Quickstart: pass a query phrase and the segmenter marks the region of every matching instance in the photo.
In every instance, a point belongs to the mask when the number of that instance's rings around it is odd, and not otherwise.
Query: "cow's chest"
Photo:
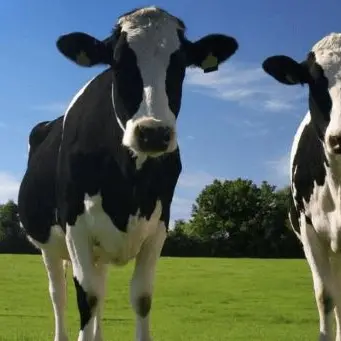
[[[148,218],[139,216],[139,208],[137,212],[129,216],[125,231],[120,230],[114,225],[113,220],[102,208],[102,201],[100,195],[85,199],[85,205],[86,209],[83,216],[88,234],[93,247],[95,261],[109,263],[113,263],[117,265],[123,265],[136,256],[140,250],[142,245],[147,238],[155,233],[158,227],[162,211],[162,205],[160,200],[157,200],[152,213]]]

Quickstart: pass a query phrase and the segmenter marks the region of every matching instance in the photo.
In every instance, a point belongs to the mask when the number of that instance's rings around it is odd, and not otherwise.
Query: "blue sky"
[[[13,0],[0,2],[0,44],[1,48],[0,61],[1,68],[0,87],[0,202],[16,197],[18,186],[26,167],[28,134],[33,125],[40,121],[55,118],[61,114],[73,96],[83,84],[103,69],[99,67],[91,69],[80,68],[68,61],[57,52],[55,42],[59,35],[73,31],[83,31],[100,38],[106,37],[119,15],[135,7],[152,4],[162,7],[183,19],[188,29],[188,38],[195,40],[209,33],[223,33],[234,36],[241,46],[236,54],[215,73],[204,74],[199,70],[188,70],[184,87],[182,109],[178,120],[179,138],[182,154],[183,172],[176,191],[172,209],[172,219],[185,218],[189,216],[194,199],[204,186],[216,178],[234,179],[238,177],[251,179],[257,183],[266,180],[280,187],[288,183],[288,160],[292,139],[299,123],[307,109],[307,89],[300,87],[281,86],[262,71],[261,64],[264,59],[273,54],[287,54],[299,60],[303,59],[314,43],[330,32],[337,32],[340,28],[341,1],[324,1],[312,0],[308,2],[293,0],[280,1],[268,0],[214,0],[206,1],[192,0],[147,2],[130,0],[73,1]]]

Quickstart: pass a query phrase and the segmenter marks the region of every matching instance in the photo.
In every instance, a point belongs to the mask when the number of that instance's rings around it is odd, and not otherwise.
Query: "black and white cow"
[[[332,314],[334,307],[337,325],[336,340],[341,341],[341,33],[331,33],[316,43],[304,61],[299,63],[286,56],[274,56],[265,60],[263,64],[264,70],[278,81],[287,85],[302,84],[307,84],[309,88],[309,110],[300,125],[294,139],[291,154],[291,186],[293,203],[289,214],[292,226],[302,243],[306,257],[311,269],[320,321],[320,340],[327,341],[332,340]]]
[[[152,6],[132,11],[120,17],[110,37],[101,41],[86,34],[77,32],[61,36],[57,42],[57,47],[62,54],[77,64],[86,67],[102,64],[110,66],[86,84],[73,99],[64,116],[49,123],[42,122],[31,131],[30,140],[35,144],[31,147],[28,165],[19,193],[19,209],[21,222],[31,241],[41,249],[49,278],[49,288],[54,310],[55,322],[55,341],[67,341],[64,319],[65,301],[65,281],[63,269],[63,260],[71,260],[80,318],[80,329],[78,341],[102,340],[100,320],[104,297],[107,264],[123,265],[132,259],[136,260],[131,282],[131,303],[136,315],[136,341],[150,341],[149,314],[151,307],[155,269],[167,232],[173,194],[181,169],[181,161],[177,142],[176,121],[181,106],[182,88],[186,67],[191,66],[201,67],[205,72],[217,71],[219,65],[236,52],[238,45],[234,38],[218,34],[208,35],[193,43],[186,38],[184,22],[163,10]]]

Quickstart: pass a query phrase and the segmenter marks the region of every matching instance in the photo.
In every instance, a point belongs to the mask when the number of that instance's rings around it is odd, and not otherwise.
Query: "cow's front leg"
[[[73,272],[73,277],[76,290],[77,301],[80,319],[80,329],[78,339],[78,341],[94,341],[94,322],[98,304],[102,300],[101,291],[98,285],[98,281],[97,274],[93,260],[91,246],[85,223],[83,217],[79,217],[74,225],[72,226],[67,225],[66,236],[66,241],[72,264]]]
[[[136,258],[135,266],[131,282],[130,289],[131,304],[136,314],[136,341],[151,341],[149,316],[152,304],[153,284],[157,261],[160,255],[166,236],[166,229],[164,224],[162,223],[157,229],[155,234],[149,237],[144,243],[139,253]]]

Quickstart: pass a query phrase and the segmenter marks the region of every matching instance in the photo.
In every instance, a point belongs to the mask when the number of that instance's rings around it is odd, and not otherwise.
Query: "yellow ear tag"
[[[218,58],[214,56],[210,53],[203,61],[201,65],[201,68],[206,72],[214,71],[218,69]]]
[[[77,56],[76,60],[77,64],[84,65],[82,66],[86,66],[90,65],[90,61],[88,57],[84,51],[81,51]]]

